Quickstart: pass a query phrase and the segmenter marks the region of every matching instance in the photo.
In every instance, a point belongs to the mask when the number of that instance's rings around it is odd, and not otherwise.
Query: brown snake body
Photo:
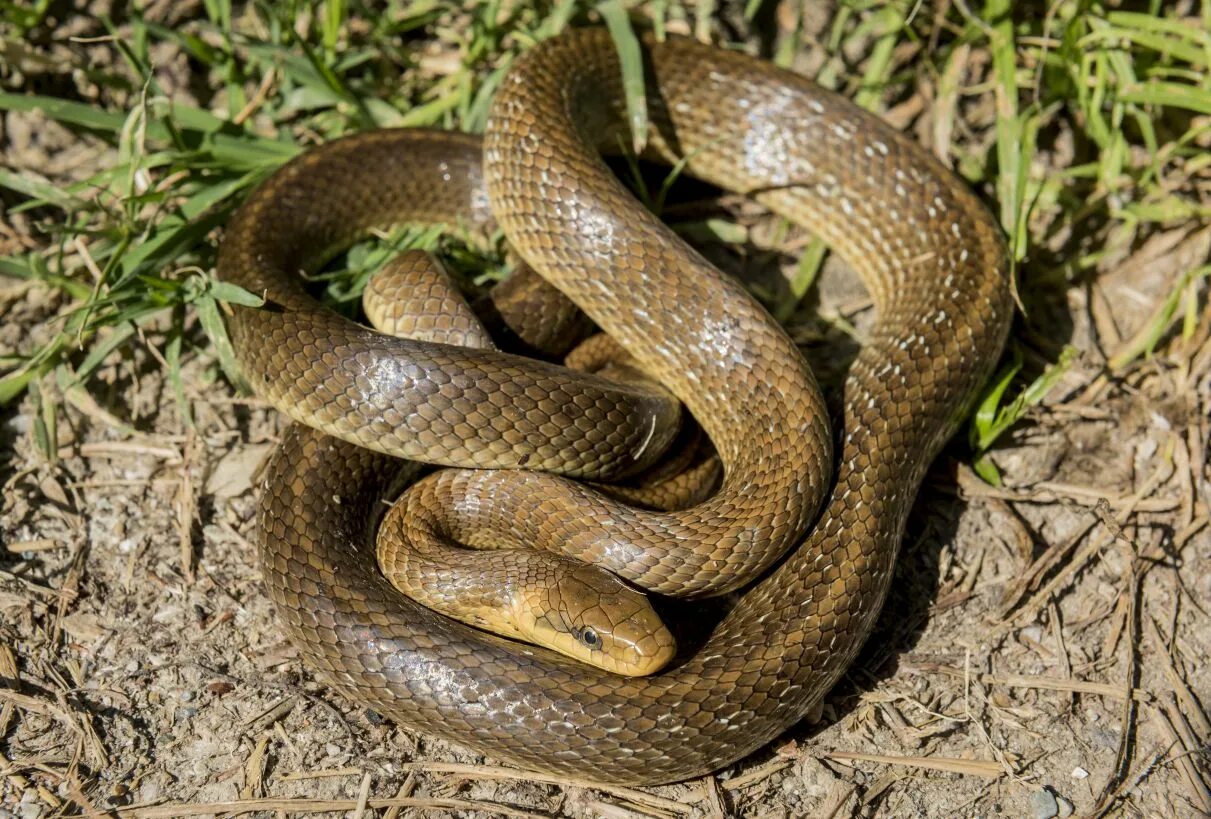
[[[711,437],[727,468],[715,508],[728,514],[723,540],[697,543],[702,532],[720,532],[718,519],[678,518],[668,551],[644,567],[691,586],[721,568],[765,569],[776,557],[751,555],[772,543],[793,550],[744,594],[696,649],[653,677],[623,679],[496,639],[417,607],[386,586],[365,546],[382,488],[396,469],[391,459],[303,428],[290,429],[266,480],[261,554],[267,585],[305,659],[348,695],[410,726],[524,765],[621,782],[664,782],[703,774],[744,756],[804,716],[852,661],[883,603],[906,517],[926,468],[955,428],[997,359],[1011,317],[1006,250],[998,228],[976,197],[917,145],[844,99],[752,58],[683,41],[648,46],[652,153],[668,159],[689,156],[688,173],[752,197],[813,230],[861,274],[878,306],[878,321],[845,380],[837,475],[815,529],[800,543],[827,475],[827,435],[810,373],[785,335],[737,284],[719,275],[637,205],[602,164],[594,146],[614,143],[624,121],[617,56],[603,31],[577,31],[541,44],[518,60],[497,93],[485,138],[483,187],[469,140],[403,132],[375,132],[335,143],[292,162],[254,194],[229,229],[220,254],[220,276],[268,296],[270,309],[238,309],[230,324],[237,352],[254,385],[295,419],[377,449],[447,465],[543,467],[589,477],[631,470],[656,417],[667,411],[656,397],[603,384],[590,397],[576,394],[555,367],[523,371],[513,359],[491,352],[471,365],[455,348],[390,340],[336,319],[307,299],[293,273],[372,224],[469,212],[472,222],[487,223],[489,206],[515,249],[613,336],[687,405]],[[526,482],[549,479],[512,471],[521,484],[509,515],[481,513],[491,530],[520,513],[523,539],[545,526],[544,508]],[[441,495],[477,509],[490,498],[475,487],[488,480],[497,496],[507,492],[494,473],[454,471]],[[549,523],[587,555],[622,553],[624,572],[637,559],[611,536],[574,530],[572,516]],[[700,550],[685,572],[680,549]]]

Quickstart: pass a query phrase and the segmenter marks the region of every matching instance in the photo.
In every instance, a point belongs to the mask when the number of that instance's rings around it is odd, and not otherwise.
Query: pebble
[[[1042,628],[1038,626],[1028,626],[1023,628],[1019,631],[1019,635],[1037,643],[1041,642],[1043,638]]]
[[[1061,796],[1057,796],[1056,799],[1059,810],[1058,817],[1069,817],[1073,815],[1075,811],[1073,803],[1067,799]]]
[[[23,802],[17,804],[17,814],[20,819],[41,819],[44,809],[42,804],[35,802]]]
[[[1052,819],[1059,815],[1059,806],[1055,795],[1049,789],[1043,788],[1031,793],[1030,802],[1034,819]]]

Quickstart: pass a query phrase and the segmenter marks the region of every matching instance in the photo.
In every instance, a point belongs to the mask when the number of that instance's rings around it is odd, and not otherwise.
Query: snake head
[[[514,605],[515,622],[522,638],[603,670],[626,676],[643,676],[657,672],[672,659],[676,649],[675,640],[644,595],[605,570],[563,558],[554,558],[546,578],[515,598]]]

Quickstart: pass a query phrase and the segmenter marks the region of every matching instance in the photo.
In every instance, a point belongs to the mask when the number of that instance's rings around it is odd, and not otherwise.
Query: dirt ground
[[[934,467],[913,513],[893,591],[876,633],[815,724],[800,724],[772,746],[715,776],[675,786],[636,790],[527,774],[403,728],[327,691],[296,658],[261,587],[253,545],[257,474],[284,424],[275,412],[232,391],[202,354],[187,360],[185,387],[194,425],[183,424],[160,362],[138,338],[114,352],[85,389],[42,384],[62,401],[55,461],[35,449],[33,400],[28,396],[0,413],[0,819],[77,815],[159,817],[223,815],[685,817],[909,816],[1036,817],[1102,815],[1181,817],[1208,811],[1211,680],[1211,495],[1207,459],[1211,390],[1211,314],[1204,303],[1191,336],[1111,376],[1106,358],[1152,317],[1182,271],[1209,254],[1211,229],[1185,225],[1154,236],[1092,280],[1023,292],[1028,317],[1019,328],[1039,350],[1075,345],[1079,356],[1058,387],[992,451],[1004,485],[995,489],[974,476],[963,448],[949,450]],[[58,178],[105,161],[106,149],[33,115],[7,114],[2,137],[8,164]],[[65,298],[42,284],[0,278],[0,355],[29,352],[52,331]],[[821,304],[861,320],[866,311],[840,268],[830,264],[821,283]],[[31,217],[15,213],[4,218],[6,253],[38,245]],[[829,350],[810,316],[793,325],[813,360],[827,366]]]

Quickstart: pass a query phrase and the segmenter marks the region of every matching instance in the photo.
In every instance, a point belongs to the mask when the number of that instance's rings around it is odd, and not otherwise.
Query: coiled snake
[[[817,704],[857,653],[885,598],[908,511],[928,465],[964,415],[999,354],[1011,316],[1006,250],[999,229],[976,197],[917,145],[850,102],[792,74],[743,55],[679,40],[646,44],[652,155],[687,160],[687,173],[750,196],[819,235],[861,275],[877,304],[878,320],[845,380],[835,481],[827,481],[831,438],[810,371],[787,336],[738,285],[720,274],[641,208],[607,170],[595,146],[615,144],[625,122],[617,54],[604,31],[580,29],[540,44],[518,59],[496,93],[484,141],[482,177],[474,139],[405,131],[372,132],[332,143],[289,163],[253,195],[229,227],[220,252],[220,276],[268,297],[264,309],[237,308],[229,326],[242,364],[257,390],[294,419],[327,432],[289,430],[265,481],[261,554],[268,588],[304,658],[344,693],[402,723],[522,765],[630,783],[666,782],[711,772],[767,743]],[[709,434],[726,466],[723,486],[713,499],[674,518],[621,520],[599,507],[548,507],[545,498],[561,480],[526,471],[454,471],[443,493],[494,531],[518,524],[518,541],[550,534],[632,578],[641,574],[660,591],[735,587],[727,577],[761,575],[694,650],[655,676],[625,679],[495,638],[419,608],[387,586],[368,551],[367,535],[396,462],[367,448],[439,464],[557,470],[582,478],[631,471],[665,405],[641,391],[571,380],[553,365],[523,365],[506,355],[382,337],[317,307],[294,275],[370,226],[404,220],[448,221],[460,213],[474,227],[497,221],[514,249],[613,336],[686,405]],[[641,556],[619,532],[626,522],[659,546],[655,557]]]

